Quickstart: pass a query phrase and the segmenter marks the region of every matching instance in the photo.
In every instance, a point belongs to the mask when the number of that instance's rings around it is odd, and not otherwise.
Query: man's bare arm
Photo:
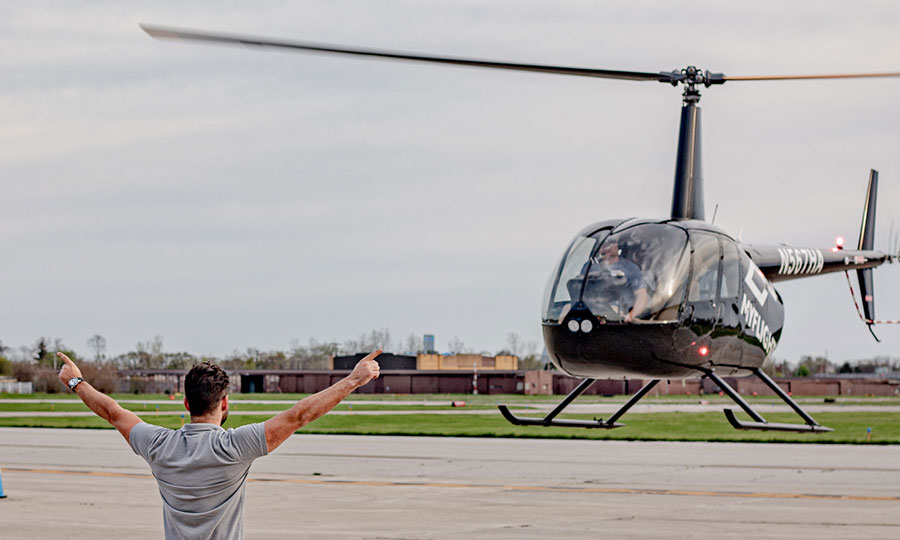
[[[84,381],[78,384],[75,391],[84,403],[96,414],[108,422],[120,432],[128,442],[131,429],[141,421],[137,415],[123,408],[111,398],[92,387],[88,382]],[[64,363],[58,376],[65,385],[72,378],[81,377],[80,369],[65,354],[58,352],[58,356]]]
[[[635,304],[632,310],[627,315],[624,322],[628,323],[632,322],[634,318],[638,317],[646,308],[649,302],[649,296],[645,288],[642,287],[635,292]]]
[[[378,350],[363,358],[356,366],[350,375],[324,390],[301,400],[290,409],[264,422],[268,453],[272,451],[280,445],[295,432],[303,426],[319,418],[332,409],[353,391],[379,376],[379,364],[374,360],[382,351]]]

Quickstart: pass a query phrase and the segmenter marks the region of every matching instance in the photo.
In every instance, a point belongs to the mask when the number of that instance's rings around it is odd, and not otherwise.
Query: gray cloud
[[[892,3],[824,3],[725,5],[719,2],[526,3],[389,2],[254,3],[98,3],[75,8],[58,2],[0,8],[0,70],[0,161],[4,170],[0,242],[5,277],[0,285],[0,337],[6,344],[28,344],[41,335],[55,335],[81,350],[90,334],[103,333],[113,353],[160,333],[168,348],[220,354],[245,346],[284,347],[294,338],[346,339],[374,327],[390,327],[396,334],[434,332],[443,342],[456,335],[477,349],[498,350],[510,330],[540,341],[539,304],[545,278],[568,240],[582,225],[610,217],[667,215],[677,133],[679,90],[657,85],[364,61],[152,41],[137,29],[140,21],[464,56],[653,71],[693,64],[732,74],[897,70],[900,9]],[[898,80],[729,84],[703,92],[707,206],[720,205],[717,224],[751,241],[826,246],[839,234],[855,239],[869,167],[882,172],[877,244],[886,239],[892,215],[900,221]],[[899,331],[885,327],[885,345],[876,346],[855,316],[842,274],[779,285],[788,307],[785,333],[777,357],[825,352],[838,359],[890,354]],[[879,314],[899,317],[897,265],[875,272]]]

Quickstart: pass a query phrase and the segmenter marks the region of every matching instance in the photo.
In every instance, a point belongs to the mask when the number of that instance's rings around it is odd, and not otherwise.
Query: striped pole
[[[845,276],[847,277],[848,285],[850,289],[852,298],[856,309],[860,319],[865,323],[869,325],[880,324],[900,324],[900,320],[873,320],[865,318],[860,310],[859,305],[857,301],[856,295],[849,277],[849,273],[845,271]]]

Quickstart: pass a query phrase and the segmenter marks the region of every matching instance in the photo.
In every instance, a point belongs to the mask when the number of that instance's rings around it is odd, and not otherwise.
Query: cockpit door
[[[740,258],[737,246],[732,240],[721,237],[719,239],[722,245],[722,254],[721,277],[719,291],[719,301],[721,305],[720,314],[721,324],[736,331],[740,330],[740,280],[741,275],[740,268]]]
[[[721,316],[721,305],[717,300],[718,292],[721,285],[721,272],[722,252],[718,236],[713,234],[700,231],[691,231],[690,235],[692,247],[692,270],[688,288],[686,311],[691,326],[700,326],[703,333],[712,331]]]

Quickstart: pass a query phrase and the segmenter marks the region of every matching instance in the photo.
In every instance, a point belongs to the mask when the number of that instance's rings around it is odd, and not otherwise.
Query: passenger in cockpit
[[[643,277],[640,267],[633,262],[621,256],[621,250],[615,239],[608,239],[601,247],[598,253],[591,261],[584,297],[585,301],[596,316],[604,316],[613,320],[622,320],[628,324],[642,314],[647,307],[649,300],[646,282]]]

